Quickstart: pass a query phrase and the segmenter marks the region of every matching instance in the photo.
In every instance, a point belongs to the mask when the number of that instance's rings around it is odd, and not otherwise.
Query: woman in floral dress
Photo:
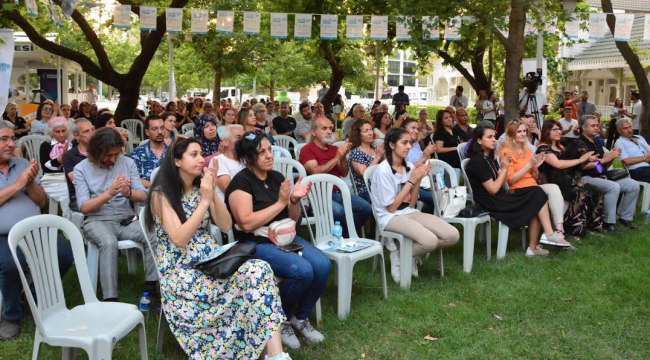
[[[216,184],[216,170],[218,165],[215,160],[212,170],[205,169],[199,140],[179,136],[165,156],[161,169],[152,186],[144,216],[150,230],[155,228],[157,239],[156,251],[161,288],[162,306],[171,329],[178,342],[191,359],[290,359],[289,355],[283,352],[278,329],[285,318],[273,272],[266,262],[258,260],[247,261],[229,278],[222,280],[214,280],[194,268],[190,264],[207,258],[218,248],[218,244],[210,235],[207,227],[210,219],[221,229],[228,230],[232,225],[231,218],[224,205],[214,191]]]

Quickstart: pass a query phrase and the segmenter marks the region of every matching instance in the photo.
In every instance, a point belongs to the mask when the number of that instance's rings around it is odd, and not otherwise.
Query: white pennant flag
[[[311,39],[312,21],[312,14],[295,14],[294,37],[296,39]]]
[[[337,40],[338,34],[338,15],[333,15],[321,14],[320,32],[320,36],[321,40]]]
[[[589,25],[589,40],[604,40],[607,29],[606,18],[607,14],[590,14]]]
[[[398,16],[396,19],[396,36],[395,41],[411,41],[412,39],[411,34],[410,36],[411,27],[409,23],[412,19],[411,17],[403,16]]]
[[[459,31],[462,25],[462,20],[460,16],[452,18],[448,20],[445,30],[445,39],[448,41],[460,41],[461,37]]]
[[[287,13],[270,13],[271,27],[271,38],[285,38],[288,36]]]
[[[28,13],[28,15],[34,17],[38,17],[38,9],[35,0],[26,0],[26,5]]]
[[[635,15],[633,14],[616,14],[616,22],[614,38],[615,41],[624,42],[629,42],[631,38],[631,33]]]
[[[183,10],[180,8],[166,8],[166,27],[168,33],[175,33],[179,34],[182,33],[182,24]]]
[[[208,9],[191,9],[191,34],[207,34],[208,16]]]
[[[644,37],[643,42],[646,43],[650,43],[650,14],[646,14],[645,16],[644,23]]]
[[[388,26],[388,16],[379,16],[373,15],[371,18],[371,29],[370,40],[387,40]]]
[[[260,30],[261,14],[258,12],[244,12],[244,20],[243,29],[245,34],[254,35],[260,35]]]
[[[12,29],[0,29],[0,104],[0,108],[5,109],[8,102],[8,97],[10,86],[10,81],[14,59],[15,46],[14,41],[14,33]]]
[[[438,17],[422,16],[422,28],[423,40],[440,40],[439,29],[439,21]]]
[[[229,11],[219,10],[217,13],[217,17],[216,32],[221,33],[232,33],[234,24],[234,11]]]
[[[114,27],[122,29],[130,29],[130,23],[131,5],[119,5],[114,7]]]
[[[565,24],[565,30],[567,35],[569,39],[575,40],[579,39],[580,25],[580,20],[570,20],[572,21],[567,21]]]
[[[61,4],[62,13],[66,18],[70,18],[72,14],[76,8],[77,4],[77,0],[63,0]]]
[[[346,15],[346,36],[347,40],[363,40],[363,16],[359,15]]]
[[[157,27],[157,7],[153,6],[140,6],[140,31],[156,31]]]

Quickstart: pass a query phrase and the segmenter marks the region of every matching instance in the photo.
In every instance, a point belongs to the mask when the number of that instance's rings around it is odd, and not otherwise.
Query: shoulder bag
[[[256,246],[251,244],[243,243],[237,243],[229,249],[215,257],[192,264],[193,268],[202,272],[214,280],[221,279],[226,279],[239,269],[240,266],[254,255],[256,251]]]

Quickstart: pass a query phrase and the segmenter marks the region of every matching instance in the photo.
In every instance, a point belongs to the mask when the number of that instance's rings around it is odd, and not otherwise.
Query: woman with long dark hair
[[[383,139],[388,131],[392,126],[392,120],[389,113],[384,112],[379,112],[373,116],[374,126],[374,133],[376,136],[375,138]]]
[[[282,323],[282,342],[291,349],[299,348],[300,344],[293,330],[299,331],[311,344],[324,341],[324,336],[312,327],[308,319],[316,303],[325,290],[330,268],[330,260],[312,244],[295,235],[293,243],[303,247],[301,253],[281,251],[268,237],[269,232],[268,227],[273,223],[287,219],[298,220],[301,213],[299,201],[308,194],[311,184],[303,185],[300,178],[292,187],[290,179],[285,179],[281,173],[273,170],[274,157],[271,144],[264,133],[257,131],[248,131],[235,145],[236,153],[240,162],[244,163],[246,167],[235,175],[225,192],[225,200],[235,222],[235,238],[256,245],[255,257],[268,262],[276,275],[283,278],[280,288],[283,309],[289,321]]]
[[[99,129],[105,127],[109,127],[115,129],[116,129],[116,126],[114,118],[112,114],[110,113],[104,113],[100,115],[99,115],[96,121],[95,125],[95,129]]]
[[[191,359],[244,358],[256,359],[264,356],[289,360],[289,355],[283,353],[278,326],[285,320],[274,275],[268,263],[258,260],[250,260],[241,265],[237,271],[228,278],[221,281],[214,280],[192,267],[192,263],[208,258],[218,249],[217,241],[211,237],[208,226],[211,220],[223,231],[231,229],[232,220],[223,203],[215,193],[217,165],[214,161],[212,169],[208,170],[201,155],[201,145],[198,140],[179,136],[166,154],[158,174],[152,184],[145,207],[145,222],[150,231],[155,229],[157,243],[154,249],[157,259],[163,310],[174,335],[185,352]]]
[[[460,140],[453,135],[452,124],[453,118],[452,113],[447,109],[437,111],[433,137],[436,147],[436,151],[438,155],[438,159],[443,161],[452,166],[456,171],[457,179],[460,174],[460,158],[458,155],[457,150]]]
[[[591,152],[587,152],[577,159],[567,155],[565,147],[561,143],[562,126],[557,120],[548,120],[543,123],[541,140],[536,153],[546,153],[545,162],[539,168],[540,172],[549,183],[556,184],[560,189],[564,199],[569,202],[569,206],[564,216],[564,234],[580,238],[585,237],[587,229],[601,233],[603,225],[602,211],[603,207],[603,197],[598,188],[581,180],[582,173],[579,165],[589,161],[596,161],[597,157]]]
[[[349,155],[349,160],[352,171],[351,175],[356,189],[357,195],[361,197],[365,200],[370,203],[371,200],[363,179],[363,175],[368,167],[379,164],[383,160],[384,152],[384,145],[374,146],[374,135],[371,124],[366,120],[354,122],[350,133],[349,140],[352,145],[352,149]]]
[[[48,126],[48,123],[54,115],[54,105],[50,102],[44,102],[39,105],[37,111],[36,120],[32,121],[31,126],[31,135],[45,135],[45,132]]]
[[[85,118],[91,121],[91,123],[95,124],[95,122],[96,118],[92,116],[91,111],[91,104],[84,100],[79,105],[79,110],[77,114],[76,119],[81,118]]]
[[[410,134],[402,129],[390,129],[386,136],[384,144],[386,159],[379,164],[372,178],[371,189],[372,204],[377,214],[377,222],[381,229],[399,233],[413,240],[413,252],[412,273],[413,277],[418,277],[418,256],[432,252],[439,246],[448,247],[457,243],[459,239],[459,232],[453,226],[433,215],[420,212],[415,208],[420,191],[420,181],[428,175],[432,165],[423,163],[415,165],[405,160],[412,146]],[[406,266],[410,264],[400,264],[399,250],[395,250],[390,253],[391,267],[391,274],[395,282],[399,282],[400,266]]]
[[[166,112],[161,115],[163,122],[164,142],[168,147],[175,139],[175,133],[174,131],[176,127],[176,114],[173,112]]]

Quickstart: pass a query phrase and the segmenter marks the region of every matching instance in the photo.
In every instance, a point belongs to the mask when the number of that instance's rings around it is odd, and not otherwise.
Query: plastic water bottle
[[[648,208],[645,213],[644,224],[648,225],[649,223],[650,225],[650,208]]]
[[[332,232],[333,238],[334,236],[333,243],[333,248],[337,248],[342,246],[342,238],[343,230],[341,226],[339,221],[336,221],[333,228]]]
[[[142,297],[141,297],[139,305],[139,309],[145,316],[148,315],[150,308],[150,300],[148,292],[144,292]]]

